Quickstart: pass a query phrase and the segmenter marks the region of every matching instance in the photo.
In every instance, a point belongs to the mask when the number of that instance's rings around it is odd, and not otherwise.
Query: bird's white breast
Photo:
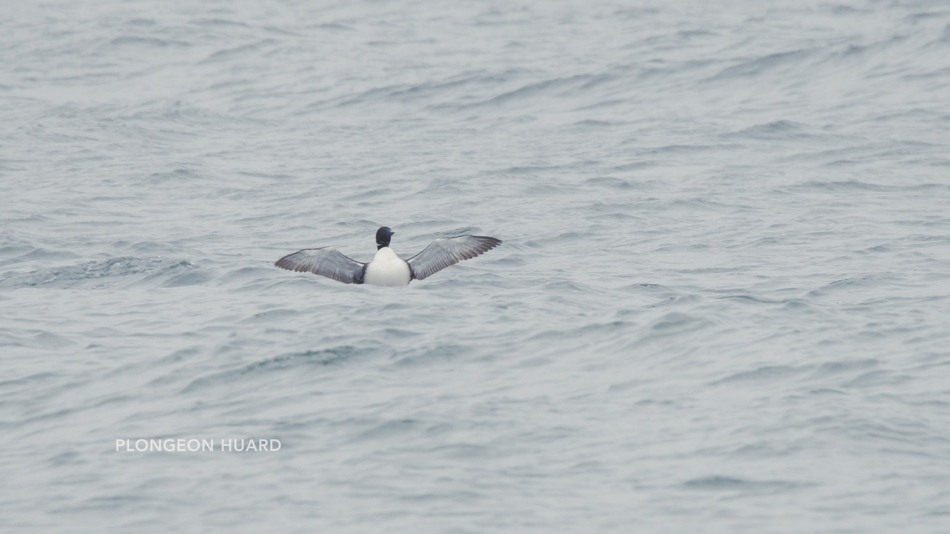
[[[379,249],[374,258],[367,266],[364,278],[364,283],[368,284],[384,286],[396,286],[407,285],[411,279],[409,267],[407,263],[396,255],[394,251],[388,247],[384,247]]]

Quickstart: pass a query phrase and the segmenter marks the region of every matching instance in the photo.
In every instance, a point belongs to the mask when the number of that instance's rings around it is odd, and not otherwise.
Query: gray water
[[[173,2],[7,2],[0,16],[0,532],[946,532],[950,527],[950,7],[943,1],[715,2],[701,8],[690,3]],[[503,246],[401,289],[348,285],[273,267],[274,260],[297,249],[332,245],[361,262],[373,257],[375,229],[392,226],[394,250],[408,258],[436,237],[470,233],[501,238]],[[213,452],[115,450],[119,440],[211,439]],[[221,451],[220,439],[279,440],[278,451]]]

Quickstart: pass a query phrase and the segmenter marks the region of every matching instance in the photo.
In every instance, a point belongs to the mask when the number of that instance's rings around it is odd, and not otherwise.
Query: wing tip
[[[300,252],[295,252],[295,253],[282,257],[274,263],[276,267],[290,271],[297,272],[308,272],[312,270],[302,263],[297,261],[293,257]]]
[[[475,251],[475,256],[480,255],[488,251],[501,245],[503,241],[497,238],[492,237],[488,236],[471,236],[478,239],[478,245]]]

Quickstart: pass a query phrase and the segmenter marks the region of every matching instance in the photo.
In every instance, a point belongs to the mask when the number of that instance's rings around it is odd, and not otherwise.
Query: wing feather
[[[365,264],[354,260],[346,256],[333,247],[325,247],[313,249],[305,249],[288,255],[275,262],[276,267],[298,272],[309,272],[327,277],[340,282],[362,284],[365,271]]]
[[[447,267],[464,260],[473,258],[501,244],[501,240],[492,237],[464,235],[455,237],[437,239],[428,245],[425,249],[408,260],[412,278],[421,280]]]

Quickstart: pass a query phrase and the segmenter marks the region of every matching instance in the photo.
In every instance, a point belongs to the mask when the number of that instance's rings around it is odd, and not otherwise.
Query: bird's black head
[[[378,249],[389,246],[390,244],[391,236],[395,234],[390,228],[385,226],[379,228],[376,234],[376,240]]]

